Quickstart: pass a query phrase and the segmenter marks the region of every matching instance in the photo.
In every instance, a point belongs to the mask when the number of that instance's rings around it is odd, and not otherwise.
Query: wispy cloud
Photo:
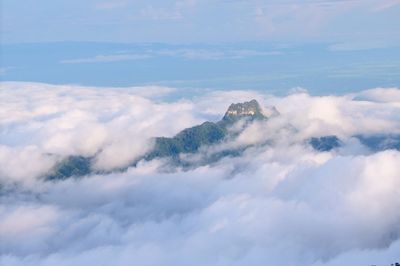
[[[260,33],[279,35],[291,32],[294,34],[299,34],[299,33],[308,35],[317,33],[326,26],[327,23],[338,15],[358,5],[358,1],[326,0],[317,0],[311,1],[276,1],[256,4],[254,7],[254,21],[264,28]]]
[[[189,60],[213,60],[236,59],[242,59],[252,57],[277,56],[283,54],[283,52],[279,51],[248,50],[250,49],[235,50],[206,49],[165,49],[161,50],[148,50],[140,54],[120,54],[98,55],[93,57],[72,59],[66,59],[59,62],[65,64],[100,63],[141,60],[152,58],[165,57],[170,57],[181,58]]]
[[[145,19],[154,20],[158,21],[159,20],[178,20],[183,18],[183,16],[180,10],[176,8],[169,9],[156,7],[149,5],[139,11],[138,17]]]
[[[97,9],[104,10],[109,10],[113,9],[122,8],[126,6],[127,6],[128,3],[125,1],[109,1],[107,2],[102,2],[95,5],[96,10]]]
[[[375,6],[374,11],[378,12],[383,11],[387,9],[389,9],[397,6],[400,5],[400,0],[382,0],[384,1],[379,1],[379,3]]]
[[[181,20],[185,18],[185,14],[190,10],[194,9],[197,4],[197,0],[182,0],[178,1],[173,1],[170,3],[168,3],[160,5],[156,3],[152,4],[148,4],[140,9],[138,13],[134,15],[133,19],[138,19],[136,18],[147,20],[163,21],[168,20]]]
[[[184,49],[182,50],[174,51],[170,51],[169,54],[174,54],[178,56],[186,59],[195,60],[211,60],[234,59],[241,59],[251,57],[256,57],[271,56],[280,55],[284,52],[276,51],[268,51],[246,50],[215,50],[193,49]],[[168,51],[164,51],[164,53],[168,54]]]
[[[49,10],[36,7],[35,12],[21,11],[17,4],[4,5],[10,14],[3,19],[4,38],[11,42],[19,40],[32,41],[60,40],[89,41],[145,42],[216,42],[259,40],[275,40],[279,37],[285,37],[284,40],[319,41],[324,38],[333,41],[342,41],[359,39],[359,35],[391,39],[395,39],[392,33],[396,31],[396,23],[381,25],[377,20],[395,21],[396,12],[389,12],[398,6],[398,0],[285,0],[259,1],[255,0],[243,1],[202,1],[188,0],[148,1],[118,0],[114,1],[106,0],[93,0],[88,4],[77,6],[66,0],[61,0],[56,4],[49,0],[42,4],[48,6]],[[357,30],[357,37],[349,30],[358,27],[360,21],[368,27]],[[61,5],[70,16],[57,16],[57,11]],[[46,31],[41,30],[44,23],[55,25]],[[104,27],[104,24],[112,24],[116,27]],[[155,28],[156,22],[166,22],[158,24]],[[376,10],[380,12],[367,12]],[[380,16],[385,13],[387,17]]]
[[[85,58],[71,59],[67,59],[60,61],[60,63],[65,64],[73,64],[92,63],[103,63],[110,62],[127,61],[131,61],[144,59],[151,58],[151,56],[146,54],[112,54],[110,55],[98,55],[93,57]]]
[[[0,70],[0,75],[2,75],[6,74],[8,68],[4,67],[1,67]]]
[[[355,51],[366,50],[384,48],[385,48],[391,45],[387,43],[380,41],[372,41],[366,42],[368,41],[365,41],[361,42],[346,42],[333,44],[328,47],[328,50],[333,51]]]

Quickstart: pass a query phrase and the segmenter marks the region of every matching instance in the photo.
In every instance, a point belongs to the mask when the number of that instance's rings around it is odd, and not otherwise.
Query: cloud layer
[[[0,265],[198,265],[389,265],[397,259],[400,252],[400,200],[396,189],[400,186],[400,152],[395,150],[372,153],[351,136],[358,134],[400,133],[400,90],[379,88],[341,96],[312,97],[303,91],[280,97],[249,91],[222,91],[171,102],[164,101],[158,96],[173,89],[160,87],[138,88],[95,88],[28,83],[1,83],[1,100],[0,187]],[[218,121],[231,102],[241,102],[256,98],[265,107],[274,105],[282,114],[263,123],[253,123],[235,139],[219,144],[233,147],[264,143],[248,149],[239,157],[228,157],[212,164],[186,171],[172,167],[165,171],[165,161],[157,160],[139,163],[138,167],[122,172],[54,182],[44,182],[39,178],[58,161],[69,155],[95,156],[98,169],[108,169],[124,166],[151,148],[151,136],[173,136],[182,129],[209,120]],[[346,143],[338,151],[316,152],[305,144],[307,137],[336,134]],[[200,152],[207,153],[220,147],[206,147]]]

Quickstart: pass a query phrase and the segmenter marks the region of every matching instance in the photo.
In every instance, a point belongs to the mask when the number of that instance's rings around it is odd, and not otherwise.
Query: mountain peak
[[[247,117],[254,119],[265,119],[267,118],[263,113],[261,108],[258,102],[254,99],[252,100],[247,102],[239,103],[233,103],[230,105],[223,118],[224,121],[235,121],[242,118]]]

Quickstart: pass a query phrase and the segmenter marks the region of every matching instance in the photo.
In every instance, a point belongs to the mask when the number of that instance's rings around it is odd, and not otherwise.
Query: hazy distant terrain
[[[335,42],[316,43],[282,42],[270,43],[252,42],[217,44],[177,44],[147,43],[139,44],[63,42],[59,43],[38,43],[4,44],[0,46],[0,55],[2,63],[0,79],[12,81],[30,81],[60,84],[76,84],[94,86],[110,86],[157,85],[179,88],[174,98],[199,94],[211,89],[254,89],[274,94],[283,95],[293,88],[305,87],[314,94],[322,95],[334,93],[339,94],[375,87],[391,87],[400,84],[400,57],[399,46],[365,47],[359,44],[348,45]]]

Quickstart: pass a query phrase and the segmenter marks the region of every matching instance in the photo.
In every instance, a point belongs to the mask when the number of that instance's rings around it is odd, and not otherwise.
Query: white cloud
[[[400,200],[396,189],[400,186],[400,152],[393,150],[373,153],[356,150],[351,136],[358,133],[399,132],[399,89],[376,89],[348,95],[315,97],[303,92],[278,97],[250,91],[212,92],[203,96],[169,103],[142,94],[145,88],[94,88],[26,83],[1,83],[0,94],[2,104],[0,108],[1,139],[0,160],[0,265],[130,265],[133,261],[140,265],[282,265],[306,265],[323,266],[365,264],[389,265],[398,259],[400,228]],[[171,136],[180,130],[208,119],[219,119],[230,103],[247,100],[255,98],[264,106],[275,105],[281,114],[267,121],[251,124],[237,139],[221,144],[230,146],[269,141],[269,145],[248,148],[241,156],[223,159],[212,164],[185,171],[173,168],[160,172],[161,160],[142,162],[126,171],[57,182],[44,182],[35,177],[44,172],[60,157],[68,154],[97,155],[98,167],[111,168],[125,164],[149,147],[147,143],[152,136]],[[302,143],[307,137],[328,133],[340,135],[349,146],[332,152],[316,152]],[[201,152],[213,152],[211,147]]]
[[[103,168],[121,166],[127,163],[146,150],[149,145],[147,141],[150,137],[158,136],[159,132],[171,136],[183,128],[200,122],[199,118],[194,117],[191,112],[192,104],[184,101],[171,104],[153,102],[147,98],[158,97],[174,90],[162,87],[115,88],[111,89],[103,88],[98,89],[75,86],[55,86],[37,83],[2,83],[1,94],[3,104],[0,119],[2,126],[2,138],[0,144],[4,145],[2,155],[6,156],[3,160],[8,173],[19,172],[15,176],[19,178],[24,174],[33,177],[31,166],[23,168],[14,167],[22,162],[17,160],[19,154],[28,161],[27,150],[35,152],[36,156],[49,157],[55,159],[69,155],[78,155],[91,156],[98,154],[98,163],[104,162]],[[43,166],[35,168],[38,172],[48,170],[48,163],[47,168]],[[115,158],[115,162],[104,160],[111,157]],[[179,118],[173,125],[169,122],[175,118]],[[119,151],[118,157],[112,154]],[[47,160],[37,160],[43,162]]]
[[[0,145],[0,183],[17,182],[32,182],[41,175],[46,172],[50,170],[52,166],[56,163],[56,158],[46,155],[43,150],[38,147],[34,145],[28,145],[24,147],[10,147],[6,145]]]
[[[397,88],[376,88],[374,89],[366,90],[362,92],[357,95],[357,99],[362,100],[374,102],[378,102],[385,103],[397,106],[399,104],[400,100],[400,90]]]

